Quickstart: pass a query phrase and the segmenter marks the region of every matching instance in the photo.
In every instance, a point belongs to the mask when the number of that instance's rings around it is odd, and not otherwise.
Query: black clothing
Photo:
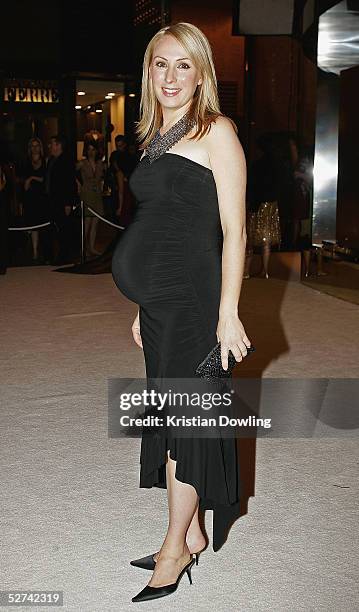
[[[46,182],[46,191],[49,197],[51,219],[55,225],[57,232],[59,243],[59,252],[58,256],[61,261],[69,261],[70,257],[71,248],[72,218],[65,213],[65,207],[74,205],[76,201],[76,193],[75,170],[74,166],[63,153],[58,157],[49,159],[47,167]]]
[[[267,201],[272,202],[278,200],[279,190],[277,170],[272,160],[269,156],[264,156],[253,162],[250,168],[248,175],[247,197],[249,205],[249,210],[252,212],[258,212],[260,204]]]
[[[8,227],[10,223],[11,213],[10,200],[11,202],[11,173],[9,170],[9,166],[7,163],[3,163],[0,157],[0,178],[5,179],[6,183],[0,191],[0,273],[4,274],[10,262],[9,251],[9,244],[10,240]]]
[[[64,214],[64,210],[65,206],[71,206],[75,203],[76,195],[75,170],[73,164],[67,158],[65,154],[61,154],[58,158],[50,158],[47,165],[46,189],[49,196],[53,214]]]
[[[211,170],[183,156],[171,153],[165,153],[151,165],[145,156],[130,177],[130,187],[138,202],[132,221],[120,237],[113,258],[112,271],[115,282],[122,293],[140,306],[140,323],[147,378],[193,378],[197,366],[217,343],[216,333],[221,292],[221,261],[223,238],[220,220],[216,184]],[[194,486],[200,498],[200,508],[214,510],[213,547],[216,551],[222,546],[229,526],[239,515],[239,471],[235,439],[161,436],[147,435],[142,437],[140,487],[166,487],[166,451],[170,449],[170,457],[176,461],[176,479]]]
[[[45,190],[45,186],[46,168],[44,163],[37,169],[35,169],[30,161],[25,167],[24,176],[25,180],[31,176],[34,176],[42,179],[42,182],[32,180],[28,190],[23,192],[24,217],[25,225],[30,226],[44,223],[50,220],[50,212],[48,204],[48,201]]]
[[[111,171],[115,173],[116,170],[115,165],[121,170],[127,179],[129,178],[133,171],[135,166],[136,162],[133,155],[129,154],[127,151],[123,151],[115,150],[110,155],[109,163]]]
[[[9,209],[8,200],[6,196],[6,186],[0,193],[0,273],[4,273],[6,269],[9,264],[9,255],[8,251],[9,239],[8,233],[9,217]],[[1,172],[1,166],[0,169]]]

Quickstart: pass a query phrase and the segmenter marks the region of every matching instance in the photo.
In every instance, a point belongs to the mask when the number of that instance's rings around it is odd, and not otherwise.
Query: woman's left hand
[[[216,333],[218,342],[221,342],[221,356],[223,369],[228,370],[228,353],[230,349],[238,363],[247,355],[247,347],[251,346],[251,342],[246,333],[243,325],[238,316],[232,315],[223,316],[219,319]]]

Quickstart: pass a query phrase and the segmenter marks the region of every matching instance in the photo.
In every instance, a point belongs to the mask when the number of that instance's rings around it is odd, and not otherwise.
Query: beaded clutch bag
[[[222,366],[220,343],[218,343],[198,366],[195,371],[198,376],[208,379],[217,378],[230,378],[232,375],[232,371],[237,362],[231,351],[229,351],[228,358],[228,369],[224,370]],[[247,354],[256,350],[254,346],[247,347]]]

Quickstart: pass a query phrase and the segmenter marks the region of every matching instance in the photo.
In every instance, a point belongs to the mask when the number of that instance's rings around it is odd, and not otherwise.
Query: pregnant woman
[[[161,29],[150,41],[144,57],[140,122],[136,126],[144,154],[130,178],[130,187],[137,201],[134,218],[122,235],[114,252],[112,267],[114,281],[122,293],[140,307],[132,328],[134,340],[143,349],[147,379],[193,378],[196,368],[219,340],[222,364],[227,370],[229,349],[241,362],[251,343],[238,316],[238,304],[243,274],[246,240],[245,215],[246,167],[244,154],[232,121],[221,114],[218,102],[216,75],[208,40],[198,28],[189,23],[179,23]],[[199,523],[198,510],[213,509],[213,550],[218,550],[225,540],[229,526],[239,515],[240,484],[236,440],[213,438],[181,438],[147,435],[142,437],[141,454],[140,487],[167,487],[169,522],[167,532],[159,551],[130,563],[153,571],[150,581],[132,600],[136,602],[162,597],[175,591],[185,572],[191,580],[192,564],[207,544]]]

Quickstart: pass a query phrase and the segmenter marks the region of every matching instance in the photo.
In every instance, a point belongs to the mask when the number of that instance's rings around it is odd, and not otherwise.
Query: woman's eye
[[[191,67],[186,63],[182,63],[177,67],[182,68],[188,69]],[[157,63],[156,61],[156,66],[161,68],[165,66],[165,62],[159,61]]]

